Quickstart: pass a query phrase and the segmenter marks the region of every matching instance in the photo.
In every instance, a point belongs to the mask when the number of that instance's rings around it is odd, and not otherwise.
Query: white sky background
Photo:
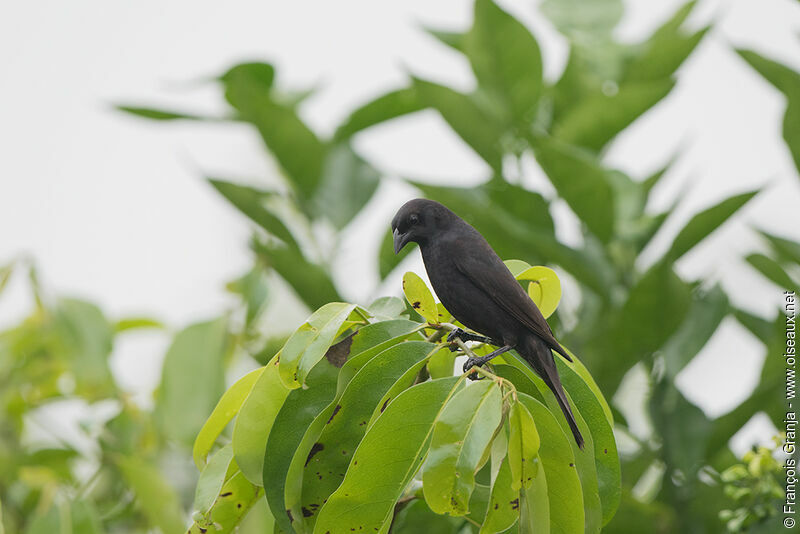
[[[340,1],[171,1],[45,0],[2,4],[0,19],[0,264],[24,254],[36,259],[44,285],[55,294],[79,296],[99,303],[110,317],[149,314],[176,328],[217,314],[232,302],[222,286],[250,266],[248,223],[201,179],[203,173],[265,183],[274,172],[255,133],[239,125],[157,124],[114,113],[110,104],[124,102],[220,113],[224,105],[215,85],[203,81],[241,60],[267,60],[275,63],[282,88],[318,87],[318,93],[302,107],[302,116],[325,136],[360,102],[404,83],[407,71],[466,89],[474,83],[467,62],[420,30],[420,25],[460,30],[471,24],[471,0]],[[659,166],[682,146],[684,155],[656,192],[653,209],[666,207],[683,188],[692,193],[646,256],[653,261],[691,214],[734,193],[770,184],[735,220],[677,266],[682,275],[721,281],[737,304],[770,316],[781,301],[781,291],[736,259],[761,246],[749,228],[758,227],[799,240],[800,182],[780,134],[785,99],[737,57],[730,45],[749,47],[800,69],[800,3],[794,0],[703,0],[689,22],[696,27],[716,20],[715,28],[679,72],[680,81],[672,94],[615,141],[606,161],[639,178]],[[442,182],[479,183],[488,170],[433,112],[423,112],[359,134],[355,148],[382,170]],[[713,416],[724,412],[753,389],[765,350],[733,321],[726,321],[702,353],[678,379],[683,391]],[[395,208],[414,193],[396,182],[382,187],[364,215],[351,224],[351,236],[334,268],[350,298],[366,300],[378,279],[371,260],[384,229],[375,219],[388,222]],[[156,385],[167,335],[152,332],[120,340],[112,364],[122,384],[145,395]],[[534,30],[543,51],[546,76],[556,79],[566,60],[566,43],[530,1],[499,1]],[[680,5],[680,1],[629,0],[619,37],[639,41]],[[17,275],[0,300],[0,328],[20,319],[31,307],[25,279]],[[564,240],[574,240],[574,218],[564,204],[555,206],[556,217],[565,222]],[[532,164],[523,179],[530,186],[543,187],[540,173]],[[305,315],[296,310],[283,320],[282,331]],[[400,285],[390,283],[381,290],[396,293]],[[417,257],[407,265],[423,273]]]

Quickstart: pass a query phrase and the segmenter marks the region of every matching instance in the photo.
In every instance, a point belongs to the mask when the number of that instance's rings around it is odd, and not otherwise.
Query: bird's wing
[[[472,282],[475,287],[490,297],[495,303],[539,337],[553,349],[570,361],[570,357],[554,337],[548,324],[539,309],[526,293],[499,257],[495,254],[467,254],[456,255],[454,262],[457,269]]]

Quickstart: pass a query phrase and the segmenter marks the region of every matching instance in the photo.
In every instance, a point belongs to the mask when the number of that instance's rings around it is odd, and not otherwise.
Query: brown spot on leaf
[[[325,354],[325,358],[336,368],[340,368],[345,364],[349,357],[351,347],[355,333],[348,336],[341,341],[330,347]]]
[[[294,521],[293,516],[291,512],[291,510],[287,509],[286,511],[289,521],[292,522]]]
[[[604,454],[607,454],[608,452],[607,448],[605,449],[604,450]]]
[[[315,514],[312,512],[305,507],[303,507],[301,508],[302,512],[302,515],[305,517],[310,517]]]
[[[416,301],[412,303],[412,307],[415,309],[419,309],[421,305],[421,303],[420,301]]]
[[[199,530],[201,534],[205,534],[207,531],[207,529],[202,527],[198,527]],[[190,530],[189,532],[191,532]]]
[[[495,503],[494,508],[496,511],[499,507],[499,504],[497,503]]]
[[[382,413],[385,409],[388,404],[388,403],[391,399],[391,397],[388,397],[381,407],[380,412]]]
[[[341,409],[341,405],[337,404],[334,409],[329,419],[326,423],[326,424],[330,424],[333,419],[338,413]]]
[[[237,508],[241,508],[242,506],[242,504],[241,503],[237,503]]]
[[[570,467],[574,467],[574,464],[572,463],[569,464]]]
[[[515,498],[514,500],[510,501],[511,506],[513,510],[518,510],[519,508],[519,498]]]
[[[324,447],[321,443],[317,442],[312,447],[310,451],[306,461],[304,465],[308,465],[313,456],[324,449]]]
[[[228,492],[220,494],[220,497],[227,497],[233,494],[231,493],[233,492]]]

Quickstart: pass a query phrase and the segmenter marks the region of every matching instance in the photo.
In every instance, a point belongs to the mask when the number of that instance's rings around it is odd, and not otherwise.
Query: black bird
[[[397,254],[409,241],[418,243],[430,281],[446,309],[462,324],[487,337],[479,336],[461,330],[453,332],[448,339],[452,341],[456,336],[465,341],[483,341],[500,348],[483,357],[469,359],[464,366],[464,373],[474,366],[480,366],[499,354],[515,349],[544,381],[554,394],[579,447],[583,448],[584,443],[560,380],[552,351],[556,351],[568,361],[573,361],[554,336],[548,324],[540,311],[483,236],[464,220],[440,203],[424,199],[414,199],[403,205],[392,220],[394,250]]]

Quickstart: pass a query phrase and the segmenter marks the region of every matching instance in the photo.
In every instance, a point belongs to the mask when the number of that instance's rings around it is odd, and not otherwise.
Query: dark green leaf
[[[226,97],[230,103],[238,112],[241,119],[254,125],[258,130],[264,142],[285,172],[302,200],[309,200],[315,192],[321,176],[327,148],[299,117],[293,108],[275,102],[271,97],[269,87],[264,84],[264,80],[247,75],[229,77],[225,79]]]
[[[542,137],[536,140],[535,151],[537,160],[562,198],[566,201],[575,213],[597,237],[607,242],[611,237],[614,227],[614,196],[606,171],[594,160],[572,148],[549,138]]]
[[[447,400],[455,393],[459,378],[452,377],[423,383],[413,387],[398,396],[369,430],[359,446],[343,481],[320,511],[316,528],[319,532],[346,533],[353,527],[357,532],[360,526],[365,533],[380,530],[390,518],[395,503],[413,477],[424,459],[435,421]],[[376,477],[375,472],[381,472],[382,476]],[[387,443],[394,445],[387,450]],[[401,441],[396,436],[404,436]]]
[[[160,121],[183,120],[209,120],[208,118],[193,114],[153,108],[123,105],[117,105],[115,109],[129,114],[143,118]]]
[[[348,138],[363,130],[404,115],[424,109],[418,98],[415,87],[409,87],[396,90],[382,95],[353,111],[345,121],[337,130],[334,137],[336,141]]]
[[[480,85],[502,103],[507,117],[510,121],[525,126],[530,125],[534,120],[542,84],[542,63],[541,54],[536,40],[522,23],[501,9],[491,0],[475,0],[474,25],[465,38],[465,49]]]
[[[291,245],[296,246],[296,241],[281,219],[272,212],[267,206],[268,200],[277,197],[276,193],[269,191],[261,190],[216,179],[210,178],[209,181],[213,187],[246,216],[272,235]]]
[[[293,510],[296,519],[304,517],[310,526],[316,521],[318,511],[344,478],[351,460],[369,426],[370,417],[384,394],[405,372],[408,368],[430,356],[435,346],[426,342],[409,341],[393,346],[371,359],[352,379],[345,390],[306,460],[303,478],[302,503],[300,510]]]
[[[695,293],[686,318],[680,327],[664,346],[661,351],[665,361],[665,365],[668,376],[673,380],[677,375],[705,345],[717,329],[729,310],[729,302],[726,294],[718,284],[702,294]]]
[[[753,191],[732,196],[713,206],[694,215],[675,238],[669,251],[665,257],[670,261],[674,261],[690,250],[720,226],[730,217],[759,192]]]
[[[795,290],[800,286],[783,268],[780,264],[773,259],[765,255],[758,253],[747,255],[746,261],[757,270],[765,277],[784,290]]]
[[[378,186],[380,177],[379,172],[353,152],[352,148],[344,144],[340,144],[330,151],[325,161],[322,177],[311,203],[315,210],[315,215],[326,216],[334,225],[337,229],[341,229],[349,223],[364,207],[372,197]]]
[[[502,153],[499,144],[503,131],[493,118],[477,105],[473,99],[448,87],[419,79],[414,79],[414,85],[422,103],[437,110],[456,133],[495,170],[500,170]]]
[[[293,247],[256,241],[253,245],[255,251],[264,262],[275,270],[292,288],[300,299],[311,309],[316,309],[329,302],[342,300],[328,272],[321,266],[305,259],[300,251]]]

